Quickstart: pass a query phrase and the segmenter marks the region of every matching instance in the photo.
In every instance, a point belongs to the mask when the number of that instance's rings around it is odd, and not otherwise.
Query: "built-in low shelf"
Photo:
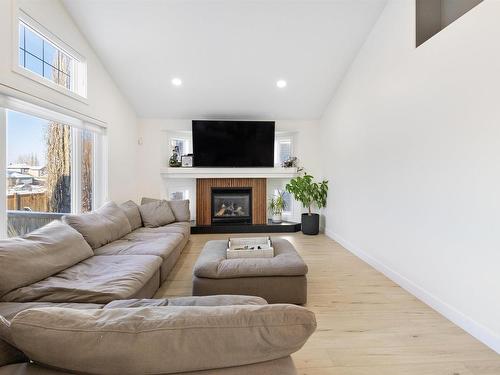
[[[211,234],[234,233],[289,233],[301,231],[301,224],[293,222],[283,222],[279,224],[275,224],[270,221],[266,224],[237,224],[215,225],[197,225],[193,220],[191,227],[191,234]]]
[[[179,167],[177,168],[167,167],[160,170],[161,175],[167,178],[269,178],[286,179],[295,177],[298,175],[297,168],[284,168],[280,167],[268,168],[267,167],[261,168],[212,168],[190,167]]]

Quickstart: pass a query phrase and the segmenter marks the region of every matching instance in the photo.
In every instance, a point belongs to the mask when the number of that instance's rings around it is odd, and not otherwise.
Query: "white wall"
[[[168,134],[172,132],[189,132],[191,128],[191,119],[171,120],[167,119],[139,119],[140,137],[142,141],[139,153],[140,176],[139,181],[139,192],[141,196],[162,197],[167,197],[167,181],[164,181],[160,175],[160,168],[168,166],[168,160],[171,155],[171,149],[168,143]],[[298,121],[276,120],[276,131],[294,133],[294,145],[293,154],[299,158],[301,166],[305,167],[307,171],[316,177],[321,177],[322,169],[319,148],[318,149],[319,140],[318,136],[319,122],[314,120],[306,121]]]
[[[500,49],[497,42],[500,38],[500,0],[487,0],[415,50],[414,0],[391,0],[352,65],[321,121],[326,177],[332,181],[326,217],[327,233],[367,260],[460,325],[500,352],[500,104]]]
[[[135,113],[116,86],[85,39],[81,34],[61,3],[57,0],[22,0],[18,1],[2,0],[0,4],[0,47],[2,51],[0,55],[0,92],[14,89],[56,104],[75,112],[106,122],[108,126],[108,146],[109,198],[117,201],[121,201],[137,197],[137,139],[138,135],[137,126],[137,121]],[[87,59],[88,81],[88,104],[74,99],[16,73],[12,69],[12,56],[11,49],[12,37],[13,7],[17,5],[43,26],[73,48]]]

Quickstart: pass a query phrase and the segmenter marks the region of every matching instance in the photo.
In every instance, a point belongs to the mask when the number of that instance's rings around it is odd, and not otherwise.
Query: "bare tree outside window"
[[[48,208],[48,212],[55,212],[66,213],[71,212],[71,127],[59,123],[51,122],[47,128],[46,143],[47,141],[47,186]]]
[[[81,176],[81,208],[82,212],[88,212],[92,210],[93,192],[93,153],[94,137],[93,133],[87,130],[83,130],[81,134],[81,140],[82,144],[81,147],[82,153]]]
[[[49,211],[54,212],[66,213],[71,212],[71,128],[67,125],[54,122],[50,122],[47,128],[46,142],[47,144],[47,153],[46,157],[47,167],[47,192]],[[61,71],[68,71],[68,61],[59,52],[55,57],[54,65],[60,67]],[[61,74],[58,70],[53,70],[53,81],[64,86],[67,79],[65,74]]]

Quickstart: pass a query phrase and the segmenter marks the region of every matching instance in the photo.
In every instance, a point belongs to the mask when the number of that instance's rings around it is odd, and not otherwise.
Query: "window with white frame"
[[[292,214],[293,210],[293,199],[291,194],[289,193],[283,188],[284,189],[276,189],[274,192],[275,196],[277,196],[281,194],[283,195],[283,199],[285,206],[283,212],[283,214],[288,215]]]
[[[169,200],[182,200],[189,199],[189,191],[187,190],[182,190],[178,191],[174,191],[170,192]]]
[[[283,162],[287,160],[294,155],[292,153],[293,146],[292,137],[282,137],[276,136],[275,147],[275,166],[281,166]]]
[[[182,156],[187,154],[190,153],[190,144],[189,139],[185,138],[177,137],[172,137],[170,140],[171,151],[172,151],[176,148],[177,148],[178,154],[178,161],[180,162]]]
[[[74,93],[81,97],[86,97],[86,65],[82,58],[76,57],[77,53],[73,51],[69,51],[71,48],[56,40],[56,36],[48,35],[50,33],[27,16],[23,16],[19,19],[18,28],[18,33],[17,64],[20,69],[18,71],[47,85]]]
[[[99,195],[95,188],[100,184],[96,180],[101,174],[97,173],[96,160],[99,156],[98,150],[101,134],[90,129],[76,127],[30,115],[25,113],[6,110],[6,187],[7,231],[8,236],[21,235],[38,228],[66,213],[90,212],[98,203],[95,198]]]

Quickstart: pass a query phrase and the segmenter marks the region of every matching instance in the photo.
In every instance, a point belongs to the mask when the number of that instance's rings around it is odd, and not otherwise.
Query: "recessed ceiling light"
[[[173,78],[172,81],[171,81],[174,86],[181,86],[182,84],[182,80],[179,78]]]
[[[284,80],[279,80],[276,82],[276,86],[279,88],[283,88],[287,86],[287,82]]]

